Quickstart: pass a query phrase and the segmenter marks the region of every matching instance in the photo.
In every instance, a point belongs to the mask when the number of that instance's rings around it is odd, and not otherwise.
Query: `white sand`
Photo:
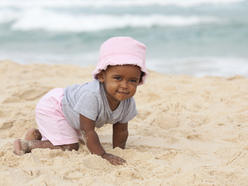
[[[231,78],[213,77],[206,77],[200,78],[181,75],[177,76],[163,75],[151,72],[145,85],[139,86],[135,97],[139,115],[129,123],[129,136],[126,150],[112,149],[111,143],[112,133],[111,125],[107,125],[97,130],[103,146],[108,152],[115,154],[126,159],[127,164],[123,166],[113,166],[100,157],[90,154],[87,148],[81,144],[79,151],[63,152],[59,150],[37,149],[20,157],[13,154],[13,140],[17,138],[24,138],[26,131],[31,127],[36,127],[34,115],[34,108],[41,97],[52,88],[63,87],[76,83],[81,84],[92,80],[91,72],[95,67],[82,68],[71,65],[45,65],[41,64],[19,65],[10,61],[0,61],[0,185],[23,185],[27,186],[34,185],[67,185],[141,185],[174,185],[178,186],[187,185],[198,185],[202,186],[217,185],[248,185],[248,78],[237,76]]]

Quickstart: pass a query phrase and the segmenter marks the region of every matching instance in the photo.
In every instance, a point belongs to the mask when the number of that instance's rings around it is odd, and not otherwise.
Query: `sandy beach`
[[[36,149],[29,153],[22,156],[16,156],[13,152],[13,141],[17,138],[24,138],[27,130],[32,127],[37,127],[34,114],[35,107],[41,97],[54,87],[65,87],[76,83],[80,84],[94,80],[91,75],[94,65],[84,68],[73,65],[54,65],[36,64],[20,65],[9,60],[0,61],[0,173],[0,185],[23,185],[27,186],[52,185],[56,186],[69,185],[120,185],[127,186],[131,185],[150,186],[164,185],[177,186],[187,185],[208,186],[213,185],[220,186],[247,185],[248,179],[248,78],[237,76],[227,78],[221,77],[197,77],[181,75],[165,75],[150,71],[146,84],[138,87],[135,98],[139,115],[129,123],[129,136],[125,150],[112,149],[112,130],[111,125],[106,125],[100,129],[96,129],[102,144],[106,151],[118,155],[128,162],[122,166],[114,166],[98,156],[90,154],[86,146],[81,143],[79,151],[67,151],[44,149]]]

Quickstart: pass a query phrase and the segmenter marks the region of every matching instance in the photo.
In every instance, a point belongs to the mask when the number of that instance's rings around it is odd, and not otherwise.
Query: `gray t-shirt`
[[[136,107],[135,101],[133,97],[120,102],[119,106],[113,111],[110,109],[103,85],[99,80],[95,80],[81,85],[75,84],[71,86],[67,86],[64,90],[64,95],[62,99],[62,108],[64,115],[73,128],[80,129],[80,120],[79,114],[80,114],[90,119],[95,121],[95,127],[99,128],[108,123],[110,124],[114,124],[118,122],[121,123],[126,123],[135,117],[138,113]]]

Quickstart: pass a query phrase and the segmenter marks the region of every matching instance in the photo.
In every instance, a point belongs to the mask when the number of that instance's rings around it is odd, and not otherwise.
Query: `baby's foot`
[[[20,156],[24,154],[25,154],[25,153],[27,149],[27,145],[24,140],[18,139],[17,138],[14,142],[14,152],[15,154]]]
[[[30,128],[27,132],[24,139],[28,141],[41,140],[42,137],[41,134],[38,129],[32,128]]]

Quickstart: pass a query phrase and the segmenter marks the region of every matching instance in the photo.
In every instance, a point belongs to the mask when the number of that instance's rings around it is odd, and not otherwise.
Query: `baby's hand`
[[[111,164],[116,165],[122,165],[127,162],[123,159],[119,157],[112,154],[106,153],[103,155],[102,154],[102,158],[103,158],[109,161]]]

